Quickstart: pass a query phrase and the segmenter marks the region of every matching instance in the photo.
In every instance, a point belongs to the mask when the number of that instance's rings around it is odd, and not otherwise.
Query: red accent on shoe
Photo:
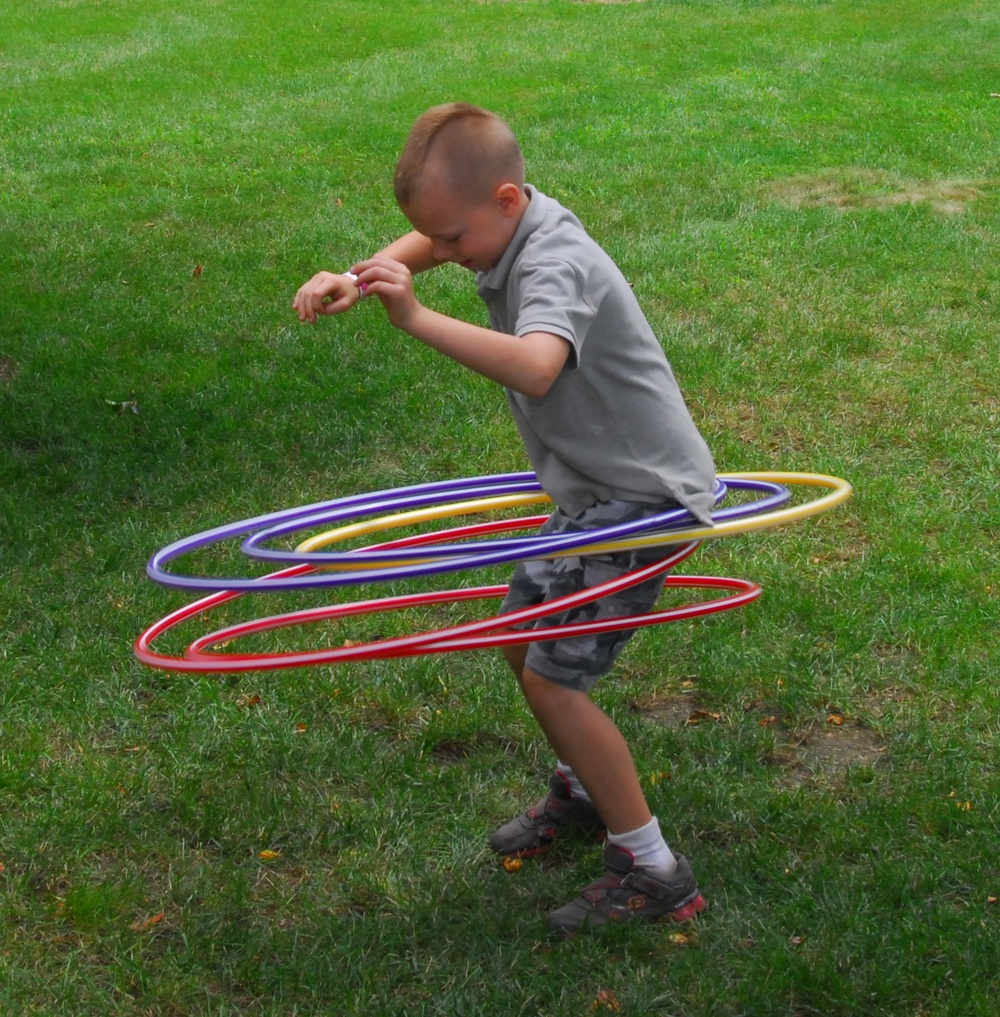
[[[679,924],[692,920],[700,913],[704,911],[706,906],[703,896],[700,893],[696,898],[673,913],[669,916],[672,921]]]

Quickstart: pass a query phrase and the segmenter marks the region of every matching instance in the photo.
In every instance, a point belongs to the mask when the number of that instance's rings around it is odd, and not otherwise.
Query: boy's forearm
[[[400,262],[406,266],[413,275],[436,267],[442,263],[433,256],[431,242],[428,238],[416,231],[411,231],[394,241],[378,253]]]
[[[542,331],[516,336],[473,325],[426,308],[415,299],[412,286],[412,273],[439,264],[430,252],[430,242],[420,233],[412,233],[400,238],[382,252],[353,266],[359,286],[381,300],[393,324],[424,343],[485,377],[531,397],[540,398],[546,394],[565,364],[570,352],[570,343],[560,336]]]
[[[468,368],[506,387],[536,398],[545,395],[566,362],[570,349],[568,341],[555,335],[541,332],[520,336],[510,335],[467,323],[421,306],[404,329],[414,337]]]

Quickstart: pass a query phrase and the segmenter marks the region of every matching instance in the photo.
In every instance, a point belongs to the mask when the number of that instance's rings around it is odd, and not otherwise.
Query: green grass
[[[0,1013],[99,1015],[583,1015],[597,1011],[693,1017],[972,1017],[996,1013],[998,957],[998,594],[998,182],[995,139],[1000,87],[1000,14],[987,2],[693,0],[673,3],[470,2],[306,3],[12,0],[0,23]],[[659,334],[721,470],[806,470],[844,475],[857,489],[846,508],[781,531],[706,545],[688,569],[759,579],[766,596],[743,612],[642,633],[597,695],[625,731],[669,839],[692,858],[711,908],[685,943],[660,928],[626,928],[564,944],[547,938],[540,917],[594,875],[598,855],[582,845],[508,875],[484,850],[487,831],[537,794],[551,758],[498,659],[488,653],[201,679],[148,671],[130,656],[135,635],[186,598],[148,583],[142,569],[152,551],[188,533],[271,510],[401,483],[526,468],[501,392],[395,333],[375,304],[308,329],[289,312],[292,294],[318,268],[344,268],[406,227],[389,192],[393,162],[410,122],[426,106],[458,97],[499,110],[520,134],[535,184],[570,205],[623,266]],[[428,304],[477,322],[485,317],[466,275],[445,269],[417,284]],[[404,631],[427,620],[407,615],[257,642],[261,647]],[[229,608],[234,618],[320,601],[301,594]]]

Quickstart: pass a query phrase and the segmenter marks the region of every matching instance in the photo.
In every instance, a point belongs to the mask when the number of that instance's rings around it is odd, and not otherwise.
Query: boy
[[[460,102],[427,110],[413,125],[395,171],[396,201],[414,229],[344,275],[321,272],[300,288],[292,304],[303,322],[346,311],[364,295],[377,295],[394,326],[506,388],[510,406],[539,480],[557,507],[542,532],[596,528],[684,506],[700,521],[710,523],[714,481],[713,459],[687,411],[662,350],[619,270],[569,211],[525,183],[523,155],[511,131],[497,115]],[[588,696],[589,689],[612,665],[631,632],[532,643],[503,650],[529,705],[558,759],[547,797],[493,833],[490,846],[500,855],[529,856],[548,850],[556,837],[570,831],[607,832],[605,875],[547,918],[562,933],[625,918],[688,920],[705,907],[689,864],[670,850],[647,806],[627,743],[610,718]],[[663,547],[645,551],[533,561],[516,565],[502,613],[589,587],[666,555]],[[476,273],[477,290],[489,309],[491,329],[468,324],[421,306],[413,292],[412,275],[452,261]],[[660,577],[621,594],[534,624],[542,627],[570,620],[649,612],[663,587]]]

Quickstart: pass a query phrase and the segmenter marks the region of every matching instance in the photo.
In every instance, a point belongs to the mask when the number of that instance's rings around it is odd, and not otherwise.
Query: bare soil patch
[[[634,708],[647,718],[672,729],[677,729],[689,726],[688,722],[699,708],[692,696],[680,695],[675,697],[657,701],[648,705],[636,704]]]
[[[982,196],[984,182],[955,179],[917,180],[878,170],[850,167],[825,169],[813,174],[795,176],[775,181],[771,185],[772,194],[780,201],[794,208],[815,208],[828,207],[846,211],[862,209],[883,209],[903,205],[927,204],[938,212],[955,215],[964,211],[968,203]]]
[[[864,766],[873,766],[882,759],[886,751],[886,745],[877,733],[859,722],[814,729],[797,744],[796,751],[798,762],[809,769],[819,770],[827,774],[845,772],[849,767]]]
[[[778,711],[765,703],[753,703],[744,710],[744,715],[756,718],[760,726],[772,730],[775,738],[774,751],[768,755],[770,763],[785,770],[785,780],[795,785],[816,778],[828,782],[840,780],[851,768],[876,766],[885,756],[888,748],[880,735],[860,720],[848,719],[837,713],[830,713],[805,728],[788,726]],[[694,693],[681,694],[633,704],[633,709],[648,719],[677,731],[702,725],[731,723],[731,719],[716,711],[702,707]]]

